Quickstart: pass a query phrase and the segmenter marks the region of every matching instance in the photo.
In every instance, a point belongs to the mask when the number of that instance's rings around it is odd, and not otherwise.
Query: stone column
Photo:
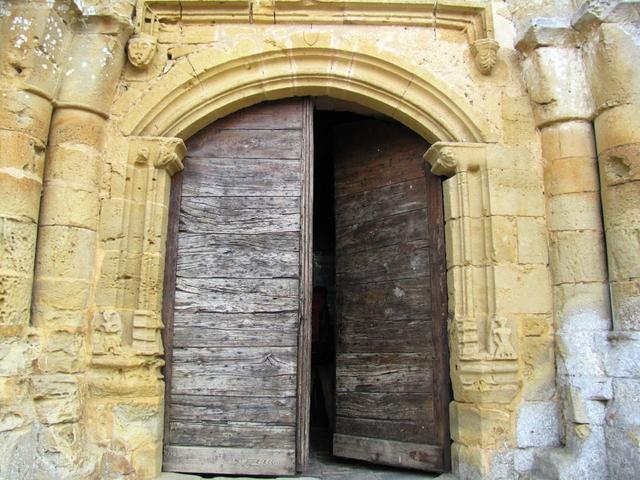
[[[99,213],[99,176],[103,155],[108,148],[105,137],[109,109],[125,58],[125,45],[130,27],[128,18],[118,9],[120,3],[88,7],[68,50],[63,80],[52,119],[47,154],[38,237],[32,312],[34,325],[38,327],[41,347],[33,382],[36,414],[40,424],[37,446],[38,472],[51,478],[82,478],[94,470],[96,458],[86,448],[82,421],[86,363],[86,341],[94,294],[97,233]]]
[[[540,130],[545,173],[546,204],[553,289],[558,396],[563,400],[564,434],[563,442],[567,448],[533,454],[526,466],[551,478],[606,478],[607,472],[603,425],[605,418],[604,402],[611,397],[611,388],[604,366],[610,320],[605,251],[599,194],[599,184],[592,123],[593,105],[576,33],[568,26],[539,20],[527,29],[516,46],[524,55],[523,68],[533,107],[537,126]],[[525,424],[518,430],[525,434]]]
[[[640,414],[638,408],[640,397],[640,64],[640,1],[593,2],[588,0],[574,17],[573,26],[586,37],[585,58],[595,103],[595,132],[599,166],[612,306],[613,329],[609,336],[609,349],[605,366],[607,375],[611,377],[613,398],[607,405],[605,429],[610,478],[631,479],[640,476]]]
[[[70,37],[66,23],[52,7],[51,2],[25,1],[13,1],[0,4],[0,359],[0,478],[29,478],[33,469],[35,436],[29,378],[33,370],[32,363],[37,348],[30,327],[30,314],[36,241],[46,146],[52,112],[64,61],[63,54]]]

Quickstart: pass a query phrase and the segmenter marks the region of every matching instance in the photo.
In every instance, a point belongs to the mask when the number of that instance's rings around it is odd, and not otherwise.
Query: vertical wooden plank
[[[183,178],[183,174],[181,170],[172,177],[170,198],[165,259],[164,282],[162,313],[162,318],[164,326],[163,335],[163,342],[165,363],[164,367],[165,393],[164,425],[163,448],[167,447],[169,435],[169,408],[171,397],[172,363],[173,333],[173,325],[176,281],[176,270],[178,254],[178,238],[179,218]]]
[[[448,306],[448,297],[447,292],[443,202],[441,178],[433,175],[425,165],[426,175],[426,182],[428,235],[430,256],[431,305],[432,331],[435,354],[433,370],[434,409],[438,442],[442,447],[443,466],[446,472],[451,469],[450,448],[449,410],[450,395],[449,354],[447,332]]]
[[[314,149],[313,128],[313,104],[311,99],[305,99],[303,109],[302,192],[301,207],[300,282],[300,320],[298,342],[298,374],[296,460],[296,470],[300,472],[306,470],[309,454],[309,428],[310,394],[311,352],[311,314],[312,292],[312,253],[313,203],[313,153]]]

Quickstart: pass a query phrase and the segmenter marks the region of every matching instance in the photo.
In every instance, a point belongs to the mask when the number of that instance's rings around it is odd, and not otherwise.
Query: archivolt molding
[[[464,402],[510,402],[519,390],[520,378],[513,329],[514,321],[508,312],[498,312],[496,308],[495,268],[491,258],[493,236],[487,167],[487,144],[437,142],[427,152],[424,157],[434,174],[449,177],[443,184],[447,241],[448,268],[449,308],[452,318],[449,328],[452,368],[452,381],[456,400]]]
[[[316,46],[310,47],[305,44],[304,33],[291,40],[298,45],[288,50],[274,49],[253,52],[245,56],[221,58],[220,50],[205,48],[181,60],[139,99],[132,110],[124,112],[119,126],[125,135],[154,135],[186,138],[211,122],[230,113],[263,101],[295,96],[325,95],[358,103],[381,112],[397,120],[421,135],[431,143],[441,140],[450,141],[490,141],[494,136],[488,126],[466,101],[457,96],[435,78],[426,75],[418,76],[400,65],[366,54],[329,48],[329,38],[320,38]]]

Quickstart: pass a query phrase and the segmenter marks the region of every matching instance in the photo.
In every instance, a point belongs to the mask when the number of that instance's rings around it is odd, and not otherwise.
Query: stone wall
[[[155,478],[162,467],[163,402],[161,316],[165,242],[171,175],[182,168],[185,138],[217,118],[260,101],[296,95],[326,95],[359,103],[395,118],[434,143],[424,158],[444,182],[453,401],[451,405],[452,465],[456,478],[635,478],[639,475],[640,319],[640,125],[635,109],[640,100],[640,6],[634,1],[452,1],[397,3],[388,1],[307,3],[296,0],[229,2],[222,11],[217,4],[166,1],[100,0],[0,1],[0,95],[0,478]]]

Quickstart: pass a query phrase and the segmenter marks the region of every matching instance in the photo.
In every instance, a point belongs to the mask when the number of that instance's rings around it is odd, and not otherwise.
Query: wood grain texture
[[[399,466],[423,470],[433,470],[433,466],[443,454],[440,447],[416,443],[389,441],[340,434],[335,434],[334,439],[334,452],[346,453],[351,458],[394,466]]]
[[[266,449],[273,449],[286,448],[294,443],[295,435],[295,426],[274,425],[261,423],[227,422],[221,424],[201,421],[203,420],[194,418],[190,421],[180,421],[172,419],[169,428],[169,442],[172,444],[188,446],[232,447]]]
[[[231,158],[240,160],[243,164],[250,159],[271,159],[300,161],[302,151],[302,143],[301,138],[302,132],[300,128],[284,129],[256,129],[249,126],[242,128],[213,128],[207,131],[206,138],[202,138],[202,143],[198,143],[199,138],[190,143],[189,158]]]
[[[178,242],[181,253],[178,259],[177,270],[180,276],[191,278],[227,277],[232,278],[277,278],[282,277],[299,278],[299,234],[295,232],[255,234],[251,235],[242,234],[182,233],[178,235]]]
[[[298,292],[299,282],[295,279],[248,279],[226,278],[184,278],[178,277],[176,282],[175,305],[176,310],[182,312],[198,312],[205,313],[216,312],[237,313],[244,312],[248,313],[267,312],[289,312],[298,310]]]
[[[311,369],[311,314],[313,279],[312,263],[313,255],[313,158],[314,147],[313,126],[313,104],[310,99],[305,99],[303,103],[303,137],[301,219],[301,249],[299,315],[300,321],[298,341],[298,373],[297,396],[298,400],[297,411],[296,446],[296,470],[300,472],[304,471],[308,465],[309,448]]]
[[[301,303],[305,278],[301,266],[306,221],[304,176],[310,174],[303,161],[303,152],[309,147],[304,138],[303,101],[298,99],[259,105],[230,116],[204,129],[188,140],[180,202],[172,205],[175,228],[169,241],[176,252],[172,298],[172,350],[166,364],[172,378],[167,388],[164,470],[219,473],[266,474],[286,474],[295,471],[295,451],[298,434],[299,355]]]
[[[173,375],[172,394],[223,395],[234,395],[295,396],[296,392],[297,354],[297,347],[221,347],[199,348],[173,348]]]
[[[163,470],[168,471],[191,473],[203,473],[214,472],[232,475],[242,474],[253,475],[269,475],[292,474],[295,470],[295,451],[291,449],[274,449],[206,447],[166,445],[164,449]]]
[[[165,385],[165,401],[163,431],[163,440],[166,444],[169,432],[170,410],[168,406],[171,401],[172,371],[172,365],[171,361],[174,341],[173,336],[173,324],[174,320],[176,269],[178,255],[177,238],[179,227],[179,216],[183,177],[181,170],[172,177],[169,206],[165,260],[162,306],[162,319],[164,326],[162,334],[165,363],[163,370]]]
[[[427,240],[427,227],[424,220],[425,216],[423,208],[381,218],[376,221],[345,225],[340,230],[336,238],[336,249],[339,254],[355,253],[400,243]]]
[[[170,406],[171,418],[176,421],[192,421],[196,419],[208,423],[245,422],[248,418],[255,422],[292,426],[295,426],[295,397],[238,396],[220,395],[210,396],[173,394]]]
[[[270,346],[280,347],[287,346],[296,346],[298,341],[298,312],[289,312],[265,313],[212,313],[208,314],[179,312],[175,315],[173,340],[175,347],[208,347],[212,345],[222,345],[226,347],[251,346],[255,347]]]
[[[185,169],[183,191],[183,196],[246,196],[299,197],[301,193],[300,183],[301,179],[300,162],[276,160],[266,158],[258,159],[248,159],[241,162],[235,158],[191,158],[190,156],[185,159]]]
[[[334,440],[334,455],[392,465],[438,471],[443,467],[442,452],[434,407],[434,358],[436,354],[432,336],[431,275],[431,237],[427,214],[427,186],[422,158],[427,146],[421,139],[400,126],[373,120],[342,125],[334,134],[336,209],[336,271],[337,305],[336,404],[337,413]]]
[[[237,234],[257,234],[291,232],[298,232],[300,228],[300,199],[296,197],[270,197],[266,196],[236,197],[206,196],[188,197],[182,197],[180,216],[180,231],[192,233]]]

